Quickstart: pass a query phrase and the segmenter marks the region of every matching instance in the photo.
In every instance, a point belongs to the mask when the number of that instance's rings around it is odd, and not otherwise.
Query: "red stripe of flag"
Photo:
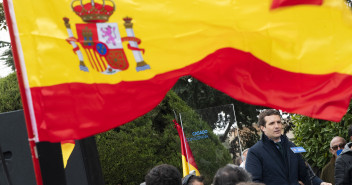
[[[252,54],[231,48],[223,48],[206,57],[201,61],[181,69],[158,75],[151,79],[144,81],[123,82],[116,84],[97,84],[69,83],[45,87],[36,87],[31,89],[40,140],[45,141],[57,142],[61,140],[79,139],[114,128],[130,121],[148,112],[158,104],[181,76],[190,75],[211,86],[228,94],[238,100],[253,104],[274,107],[289,112],[301,114],[321,119],[339,121],[346,112],[352,92],[352,76],[345,74],[334,73],[321,75],[316,75],[290,72],[271,66],[255,57]],[[125,97],[134,97],[129,99]]]
[[[273,2],[271,6],[271,9],[274,9],[287,6],[304,5],[322,5],[323,1],[324,0],[273,0]]]

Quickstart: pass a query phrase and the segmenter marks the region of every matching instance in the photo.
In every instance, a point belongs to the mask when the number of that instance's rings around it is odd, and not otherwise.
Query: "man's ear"
[[[263,133],[264,131],[263,132],[264,126],[260,126],[260,129]],[[352,136],[351,137],[352,139]]]
[[[350,141],[352,141],[352,136],[350,136]]]

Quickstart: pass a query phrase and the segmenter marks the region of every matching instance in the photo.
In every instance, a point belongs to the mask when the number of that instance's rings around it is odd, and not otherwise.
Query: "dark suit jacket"
[[[285,155],[283,156],[277,148],[274,142],[268,138],[264,133],[261,140],[257,142],[254,146],[250,148],[247,155],[246,164],[246,170],[253,176],[253,181],[265,183],[267,185],[299,185],[298,181],[302,181],[306,185],[310,185],[310,177],[308,172],[308,168],[305,164],[305,162],[300,154],[294,154],[290,148],[296,146],[291,142],[290,142],[286,136],[281,136],[281,141],[282,145]],[[323,181],[315,176],[313,176],[313,185],[318,185]]]

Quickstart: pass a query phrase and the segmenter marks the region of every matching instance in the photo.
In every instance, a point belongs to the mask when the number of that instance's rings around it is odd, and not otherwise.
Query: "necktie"
[[[284,156],[281,142],[279,142],[275,143],[275,144],[280,152],[282,156]]]

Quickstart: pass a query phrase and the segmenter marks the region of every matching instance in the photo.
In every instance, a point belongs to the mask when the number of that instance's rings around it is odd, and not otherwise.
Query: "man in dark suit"
[[[286,136],[282,135],[282,128],[281,115],[279,110],[269,109],[260,113],[258,120],[258,123],[262,132],[262,139],[249,149],[247,156],[245,169],[252,175],[253,181],[265,183],[267,185],[298,185],[300,180],[306,185],[310,185],[312,181],[314,185],[332,185],[323,181],[314,175],[313,179],[309,176],[308,169],[301,155],[292,151],[291,148],[296,146],[291,142],[290,142]]]

